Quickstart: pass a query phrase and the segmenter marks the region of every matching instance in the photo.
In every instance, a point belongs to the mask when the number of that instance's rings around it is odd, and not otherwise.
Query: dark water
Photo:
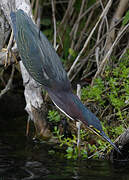
[[[81,161],[76,161],[68,160],[64,159],[59,156],[55,155],[51,155],[47,152],[53,147],[44,143],[35,143],[30,139],[26,138],[25,133],[25,122],[24,118],[10,119],[5,119],[1,118],[0,121],[1,122],[0,129],[0,180],[75,180],[113,180],[117,179],[122,180],[129,180],[129,165],[121,167],[112,165],[110,162],[106,161],[85,160]]]

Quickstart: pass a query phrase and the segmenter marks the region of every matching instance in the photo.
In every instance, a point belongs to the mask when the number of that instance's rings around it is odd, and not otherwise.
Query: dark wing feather
[[[25,13],[21,10],[19,10],[15,13],[11,13],[11,18],[12,20],[15,37],[20,55],[24,65],[32,77],[41,84],[47,87],[61,89],[65,87],[67,89],[71,88],[71,86],[61,62],[60,59],[55,50],[44,35],[40,32],[40,37],[39,34],[39,30],[35,24],[33,22],[30,17],[28,17],[26,13]]]
[[[17,33],[16,26],[16,16],[14,12],[11,12],[10,15],[12,22],[13,29],[13,33],[16,40],[16,31]]]

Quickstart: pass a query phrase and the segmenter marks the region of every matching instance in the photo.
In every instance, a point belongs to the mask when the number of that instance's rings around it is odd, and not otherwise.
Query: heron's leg
[[[13,57],[16,64],[18,64],[18,61],[14,53],[14,52],[11,51]]]
[[[31,120],[30,116],[28,116],[26,128],[26,135],[27,137],[29,133],[30,121]]]
[[[10,59],[12,54],[11,50],[13,39],[13,32],[12,30],[11,34],[8,45],[7,44],[7,48],[3,48],[2,51],[6,52],[5,64],[5,68],[9,63],[10,65]]]
[[[81,141],[80,136],[80,132],[81,122],[79,121],[80,122],[76,122],[77,132],[77,145],[78,153],[78,157],[80,157],[80,139]],[[77,84],[77,95],[79,98],[80,100],[81,98],[81,88],[80,84]]]

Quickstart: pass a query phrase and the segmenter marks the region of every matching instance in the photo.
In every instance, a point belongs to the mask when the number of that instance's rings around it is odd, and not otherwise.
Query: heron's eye
[[[93,128],[93,125],[89,125],[90,128]]]

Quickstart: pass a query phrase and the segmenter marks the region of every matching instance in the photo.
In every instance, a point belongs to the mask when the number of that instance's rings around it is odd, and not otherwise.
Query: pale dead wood
[[[89,15],[84,27],[80,33],[79,39],[78,40],[76,44],[74,49],[77,50],[79,50],[81,44],[85,37],[84,35],[92,18],[94,11],[95,10],[92,10]]]
[[[45,140],[49,140],[52,136],[51,131],[50,133],[49,127],[47,121],[41,121],[41,117],[45,116],[43,115],[46,114],[47,111],[45,106],[43,103],[41,107],[37,109],[38,108],[33,107],[33,105],[31,105],[32,113],[35,118],[34,119],[34,123],[36,130],[36,132],[38,136],[43,136],[41,137]]]
[[[99,73],[103,73],[106,65],[112,52],[114,48],[118,42],[119,40],[120,42],[121,37],[125,32],[126,34],[127,29],[128,31],[129,25],[128,23],[122,30],[120,33],[119,31],[119,33],[111,47],[105,56],[100,65],[92,81],[91,85],[93,85],[94,79],[96,79],[97,76],[101,74]]]
[[[69,20],[67,18],[69,17],[69,13],[70,15],[72,11],[72,7],[75,2],[75,0],[70,0],[68,4],[67,9],[63,18],[60,24],[61,27],[62,23],[64,26],[65,22],[65,21]]]
[[[121,149],[124,145],[125,145],[129,143],[129,128],[127,128],[115,141],[115,143],[119,145]]]
[[[36,0],[35,10],[34,15],[34,19],[36,22],[36,20],[38,16],[39,3],[39,0]]]
[[[109,159],[113,162],[116,163],[114,162],[119,163],[127,163],[129,160],[129,150],[128,152],[129,146],[129,128],[126,128],[128,129],[124,129],[126,130],[116,139],[114,143],[117,144],[117,145],[120,150],[122,154],[123,155],[118,155],[116,151],[112,150],[110,153]]]
[[[32,10],[34,7],[35,0],[32,0],[31,5]]]
[[[6,67],[9,62],[10,64],[10,58],[12,57],[9,57],[11,52],[11,48],[13,40],[13,32],[11,32],[11,34],[7,48],[7,52],[5,61],[5,65]]]
[[[41,18],[42,13],[42,9],[40,5],[38,7],[38,13],[36,22],[37,26],[39,29],[40,31]]]
[[[118,21],[120,20],[127,9],[128,8],[129,2],[128,0],[120,0],[119,3],[118,7],[117,7],[116,11],[115,11],[110,24],[110,30],[117,22]],[[106,53],[110,48],[112,45],[115,39],[116,35],[116,29],[112,29],[112,30],[108,36],[107,37],[106,44],[105,53],[106,55]]]
[[[56,30],[56,23],[55,10],[55,4],[54,0],[51,1],[52,7],[52,14],[54,27],[54,45],[53,45],[56,50],[56,33],[57,35]]]
[[[104,16],[105,16],[109,9],[112,3],[112,0],[109,0],[104,10],[98,20],[94,27],[89,35],[89,36],[85,42],[82,49],[81,50],[76,58],[69,71],[68,72],[68,76],[70,76],[70,75],[73,70],[75,66],[78,62],[80,58],[83,53],[89,42],[92,37],[92,36],[96,29],[98,25],[103,17]]]
[[[109,33],[109,26],[107,18],[107,15],[106,15],[102,18],[102,22],[101,20],[98,30],[97,37],[96,45],[98,43],[100,38],[105,34],[105,28],[107,33],[108,31]],[[105,41],[102,41],[99,47],[96,47],[95,52],[95,56],[96,60],[97,68],[98,69],[100,62],[98,62],[102,59],[103,59],[105,47],[106,45]],[[104,6],[101,0],[100,1],[100,3],[103,10],[104,10]]]
[[[126,47],[125,47],[120,57],[119,56],[119,61],[122,59],[129,48],[129,39]]]
[[[87,58],[82,59],[78,67],[79,68],[76,68],[77,64],[75,67],[76,71],[70,79],[71,83],[72,82],[80,71],[84,66],[86,63],[87,61],[88,63],[88,59],[90,62],[90,59],[93,55],[94,57],[94,52],[98,45],[99,47],[100,44],[105,38],[108,34],[109,32],[110,34],[110,31],[122,21],[122,18],[121,20],[116,23],[118,24],[114,24],[116,25],[112,27],[112,29],[111,29],[103,35],[100,39],[90,51],[86,57]],[[96,71],[95,69],[94,71]]]
[[[69,24],[72,28],[74,25],[74,23],[76,20],[77,15],[75,11],[74,11],[70,21]],[[71,29],[71,31],[72,31],[72,30]],[[71,34],[71,33],[70,32],[70,34]]]
[[[75,23],[74,22],[74,26],[71,31],[70,34],[72,40],[71,44],[70,49],[76,49],[74,47],[76,42],[78,29],[79,27],[79,20],[81,15],[82,15],[85,3],[85,0],[82,0],[80,11],[77,19]],[[68,59],[70,59],[71,58],[71,54],[69,54]]]
[[[78,30],[80,20],[82,19],[80,18],[83,12],[84,7],[85,3],[85,0],[83,0],[81,6],[79,14],[77,19],[76,22],[75,22],[73,27],[70,33],[70,36],[74,37],[73,38],[72,42],[71,43],[71,47],[73,50],[74,43],[76,39],[76,35]]]
[[[7,66],[9,66],[13,64],[16,64],[19,60],[20,62],[20,59],[18,53],[16,49],[11,48],[11,52],[9,54],[10,58],[9,56],[9,63],[7,63]],[[3,48],[2,48],[0,52],[0,67],[4,67],[5,65],[7,54],[8,53],[7,49]]]
[[[72,33],[69,34],[72,34],[74,32],[76,25],[76,24],[78,24],[84,17],[86,17],[87,14],[91,12],[89,11],[93,11],[94,9],[99,7],[100,6],[100,2],[98,1],[95,3],[89,8],[82,13],[77,20],[76,23],[75,25],[74,23],[74,25],[71,31]]]
[[[32,110],[32,106],[37,110],[37,114],[39,109],[43,108],[44,104],[42,96],[42,92],[41,88],[30,76],[23,65],[21,61],[20,63],[21,71],[23,79],[23,84],[24,82],[25,89],[24,93],[26,102],[26,108],[25,108],[31,118],[35,123],[36,121],[36,117],[33,115],[35,115]],[[10,16],[10,12],[13,11],[15,11],[15,9],[21,9],[23,10],[32,18],[31,6],[29,0],[1,0],[0,2],[0,6],[3,11],[5,16],[8,21],[9,24],[11,24]],[[39,127],[40,131],[40,132],[46,132],[41,130],[44,129],[44,123],[46,123],[46,118],[45,114],[39,114],[38,119],[39,117],[38,122],[40,121]],[[45,130],[49,132],[49,129],[48,128]],[[41,135],[45,136],[44,134]],[[4,55],[6,55],[5,53]]]
[[[71,23],[71,19],[74,11],[74,7],[73,6],[75,2],[75,0],[70,0],[68,3],[68,5],[64,15],[60,24],[57,30],[57,32],[62,46],[62,39],[64,39],[64,34],[66,30],[67,26],[67,25]],[[64,31],[61,30],[62,28],[63,30]]]

